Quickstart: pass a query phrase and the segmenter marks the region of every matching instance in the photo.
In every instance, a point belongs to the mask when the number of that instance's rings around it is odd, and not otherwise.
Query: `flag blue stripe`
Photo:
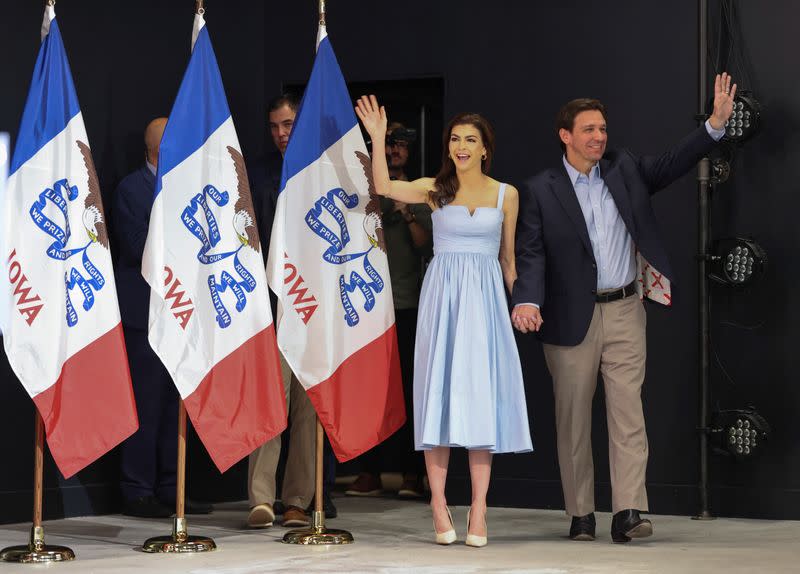
[[[33,76],[22,118],[9,174],[14,173],[43,147],[65,129],[68,124],[80,111],[70,69],[57,20],[53,19],[50,24],[50,31],[43,41],[35,64]]]
[[[162,189],[162,177],[203,146],[206,140],[231,116],[216,57],[205,25],[198,35],[190,60],[168,120],[159,150],[158,175],[157,184],[153,201]]]
[[[307,86],[296,118],[285,154],[280,188],[283,190],[288,180],[314,162],[332,145],[338,141],[357,124],[353,106],[345,82],[328,37],[325,37],[319,45],[309,82]]]

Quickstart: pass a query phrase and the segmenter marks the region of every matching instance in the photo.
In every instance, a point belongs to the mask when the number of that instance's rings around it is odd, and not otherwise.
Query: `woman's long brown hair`
[[[482,159],[481,168],[482,173],[487,174],[489,173],[495,147],[495,140],[494,131],[490,123],[481,115],[473,113],[462,113],[454,117],[443,132],[443,155],[441,168],[435,178],[435,189],[431,194],[431,199],[436,206],[442,207],[452,202],[458,189],[459,182],[456,173],[454,161],[449,157],[449,141],[454,127],[461,125],[470,125],[476,128],[481,134],[482,143],[486,150],[486,158]]]

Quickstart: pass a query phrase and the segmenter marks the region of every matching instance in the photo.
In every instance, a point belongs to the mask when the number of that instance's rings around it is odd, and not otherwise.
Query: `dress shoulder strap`
[[[504,197],[504,193],[506,188],[506,183],[501,183],[499,188],[497,204],[497,209],[501,209],[502,211]]]

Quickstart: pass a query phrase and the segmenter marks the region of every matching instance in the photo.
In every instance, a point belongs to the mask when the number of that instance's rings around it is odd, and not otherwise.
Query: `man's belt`
[[[628,297],[636,293],[636,279],[629,284],[621,288],[596,294],[596,302],[603,303],[611,302]]]

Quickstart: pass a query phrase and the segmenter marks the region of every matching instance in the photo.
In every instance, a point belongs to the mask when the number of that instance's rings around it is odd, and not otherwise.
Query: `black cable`
[[[709,328],[709,346],[717,365],[720,369],[724,376],[733,387],[738,387],[738,385],[728,372],[717,352],[714,342],[713,336]],[[709,297],[709,317],[711,317],[713,313],[713,297]]]
[[[761,328],[766,324],[766,320],[763,320],[753,325],[747,325],[731,321],[720,321],[719,325],[731,327],[740,329],[748,331],[753,331]]]
[[[709,334],[710,347],[715,359],[717,365],[720,369],[725,377],[728,381],[733,387],[738,387],[738,386],[734,379],[730,375],[724,366],[716,350],[716,348],[713,342],[713,337]]]

